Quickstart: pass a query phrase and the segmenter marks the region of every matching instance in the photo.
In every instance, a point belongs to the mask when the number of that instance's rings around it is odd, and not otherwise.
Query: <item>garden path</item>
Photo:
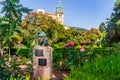
[[[52,80],[63,80],[63,78],[65,78],[69,73],[69,71],[65,70],[58,70],[54,69],[52,75]]]

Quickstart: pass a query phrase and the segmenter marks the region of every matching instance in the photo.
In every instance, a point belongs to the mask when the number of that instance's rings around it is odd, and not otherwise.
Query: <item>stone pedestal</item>
[[[39,46],[35,46],[33,50],[33,70],[34,68],[33,73],[33,78],[36,78],[36,80],[39,76],[41,79],[42,80],[50,80],[52,77],[52,48],[48,46],[47,47]]]

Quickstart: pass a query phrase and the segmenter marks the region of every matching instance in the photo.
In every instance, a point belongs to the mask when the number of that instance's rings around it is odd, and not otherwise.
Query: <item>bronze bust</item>
[[[38,45],[43,46],[48,46],[48,39],[45,33],[46,32],[40,31],[42,32],[38,32]]]

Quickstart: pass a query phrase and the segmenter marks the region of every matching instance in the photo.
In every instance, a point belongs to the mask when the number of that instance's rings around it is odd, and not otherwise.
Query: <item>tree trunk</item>
[[[11,61],[10,52],[10,47],[9,50],[9,61]]]

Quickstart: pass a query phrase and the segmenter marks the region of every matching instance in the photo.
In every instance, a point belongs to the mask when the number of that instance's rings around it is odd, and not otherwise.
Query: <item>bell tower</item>
[[[59,22],[62,24],[64,24],[64,13],[63,8],[61,4],[61,1],[59,0],[58,5],[56,8],[56,14],[58,23]]]

